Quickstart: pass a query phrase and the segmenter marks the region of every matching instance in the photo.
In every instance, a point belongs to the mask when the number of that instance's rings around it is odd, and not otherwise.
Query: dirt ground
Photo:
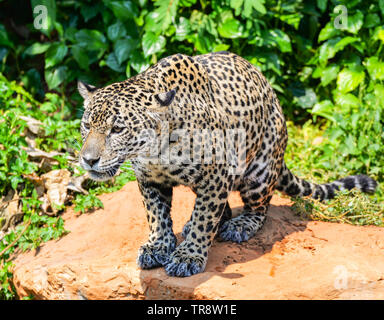
[[[50,241],[37,250],[19,255],[15,260],[14,283],[20,298],[32,294],[38,299],[323,299],[384,299],[384,228],[370,226],[364,227],[304,220],[294,215],[290,208],[290,200],[274,196],[267,220],[262,230],[250,241],[240,244],[216,241],[211,248],[208,262],[205,272],[186,278],[168,277],[162,268],[144,271],[137,268],[136,259],[138,248],[146,240],[148,229],[141,198],[136,182],[130,182],[121,191],[100,196],[105,208],[90,213],[79,215],[70,210],[64,213],[65,228],[71,232],[57,241]],[[182,227],[192,213],[195,196],[187,187],[177,187],[174,192],[172,211],[175,232],[180,242]],[[241,211],[242,202],[238,194],[232,193],[230,199],[230,204],[236,214]]]

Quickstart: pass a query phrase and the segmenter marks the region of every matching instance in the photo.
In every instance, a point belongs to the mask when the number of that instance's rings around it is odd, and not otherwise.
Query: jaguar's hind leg
[[[240,215],[229,220],[223,223],[220,229],[219,234],[222,239],[239,243],[250,239],[262,226],[264,222],[273,190],[267,187],[263,188],[258,187],[259,183],[252,183],[250,184],[245,184],[240,188],[240,192],[244,205],[244,211]]]

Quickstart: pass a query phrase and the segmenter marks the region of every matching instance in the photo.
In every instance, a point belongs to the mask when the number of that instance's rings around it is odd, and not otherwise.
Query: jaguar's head
[[[155,115],[171,104],[176,94],[175,90],[157,93],[155,88],[147,87],[140,83],[126,81],[119,83],[115,83],[103,88],[97,88],[82,82],[78,82],[79,92],[84,99],[84,112],[80,127],[83,143],[79,158],[80,164],[89,174],[92,179],[100,181],[107,180],[113,177],[126,159],[138,157],[148,141],[148,132],[158,130],[159,122]]]

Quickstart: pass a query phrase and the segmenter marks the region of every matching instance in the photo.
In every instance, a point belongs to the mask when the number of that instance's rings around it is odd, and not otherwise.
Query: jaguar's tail
[[[334,198],[337,190],[351,190],[352,188],[356,188],[366,193],[374,193],[378,183],[373,179],[365,175],[361,175],[349,176],[330,183],[322,184],[317,184],[311,183],[299,178],[290,172],[285,163],[284,162],[282,169],[276,188],[278,190],[292,197],[309,196],[315,199],[319,199],[320,201]]]

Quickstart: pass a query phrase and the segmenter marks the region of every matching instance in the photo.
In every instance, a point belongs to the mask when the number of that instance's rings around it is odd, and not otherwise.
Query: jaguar
[[[139,248],[137,263],[140,268],[147,269],[163,266],[169,276],[187,277],[204,271],[208,258],[208,252],[216,236],[225,241],[243,242],[251,238],[263,226],[274,189],[293,197],[307,196],[321,200],[334,198],[338,190],[348,190],[356,188],[364,192],[373,193],[377,185],[376,181],[365,175],[350,176],[330,183],[317,184],[298,178],[285,166],[284,155],[288,136],[284,115],[274,90],[259,70],[245,59],[231,52],[217,52],[192,57],[182,54],[176,54],[162,59],[145,71],[124,81],[98,88],[80,81],[78,85],[79,92],[84,99],[84,112],[81,123],[83,143],[79,158],[80,165],[88,171],[92,179],[102,181],[113,177],[125,161],[130,160],[143,200],[149,227],[148,241]],[[176,185],[187,185],[197,195],[191,217],[184,227],[182,233],[184,240],[178,244],[174,231],[170,213],[173,190]],[[230,191],[238,191],[244,204],[242,213],[234,217],[227,201]]]

